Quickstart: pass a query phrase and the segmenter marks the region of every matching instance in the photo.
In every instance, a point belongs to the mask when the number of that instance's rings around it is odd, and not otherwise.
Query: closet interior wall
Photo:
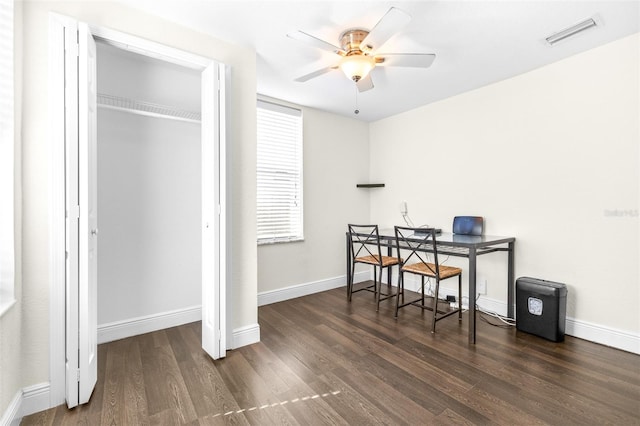
[[[104,327],[197,311],[201,304],[201,224],[200,103],[200,72],[99,42],[97,48],[98,132],[98,330]]]

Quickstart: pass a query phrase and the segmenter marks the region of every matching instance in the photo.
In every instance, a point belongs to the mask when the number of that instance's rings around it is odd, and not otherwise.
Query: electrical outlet
[[[487,291],[487,280],[485,279],[480,279],[476,284],[476,290],[478,294],[486,295]]]

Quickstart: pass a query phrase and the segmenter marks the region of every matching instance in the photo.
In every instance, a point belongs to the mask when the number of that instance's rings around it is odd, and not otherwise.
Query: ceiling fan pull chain
[[[358,93],[359,91],[356,85],[354,83],[355,95],[355,107],[354,114],[359,114],[358,103]]]

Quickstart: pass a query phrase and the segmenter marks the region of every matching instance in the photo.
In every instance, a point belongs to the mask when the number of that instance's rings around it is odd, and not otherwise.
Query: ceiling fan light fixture
[[[366,77],[375,66],[375,58],[371,56],[359,54],[342,57],[339,67],[347,77],[357,83],[361,79]]]

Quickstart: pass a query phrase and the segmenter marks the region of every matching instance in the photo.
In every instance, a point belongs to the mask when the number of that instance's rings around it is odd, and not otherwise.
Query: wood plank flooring
[[[567,336],[563,343],[555,343],[509,328],[494,327],[478,318],[477,345],[467,344],[467,317],[460,323],[454,316],[439,322],[435,334],[430,333],[430,316],[412,307],[402,309],[398,320],[393,319],[392,300],[383,301],[377,314],[372,293],[358,292],[348,304],[344,287],[258,308],[262,342],[227,352],[227,357],[213,362],[200,348],[200,322],[99,345],[99,379],[90,403],[68,411],[64,405],[24,418],[22,425],[311,425],[492,424],[515,425],[640,425],[640,356]]]

